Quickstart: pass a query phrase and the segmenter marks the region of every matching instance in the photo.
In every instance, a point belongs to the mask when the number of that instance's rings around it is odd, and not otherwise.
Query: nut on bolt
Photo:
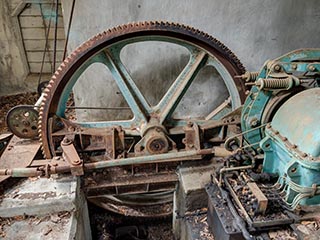
[[[315,71],[316,69],[317,68],[313,65],[309,65],[308,68],[309,71]]]
[[[294,70],[298,69],[297,68],[297,64],[296,63],[292,63],[294,64],[291,64],[291,68]]]
[[[253,127],[257,127],[259,123],[259,120],[257,118],[253,118],[250,122],[250,126]]]
[[[281,69],[281,65],[277,64],[273,67],[274,71],[280,71]]]
[[[65,145],[69,145],[73,142],[71,140],[66,137],[64,137],[62,143],[60,144],[67,146]]]

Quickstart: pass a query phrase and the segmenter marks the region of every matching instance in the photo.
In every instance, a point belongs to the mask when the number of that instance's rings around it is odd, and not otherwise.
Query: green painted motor
[[[241,119],[241,125],[245,144],[252,147],[256,152],[264,154],[263,171],[267,173],[277,174],[279,177],[277,186],[282,194],[288,208],[293,210],[300,206],[320,205],[320,89],[320,49],[302,49],[291,52],[276,59],[266,62],[260,72],[243,74],[242,78],[247,81],[247,85],[253,85],[243,107]]]
[[[265,138],[260,142],[260,146],[264,153],[264,159],[263,168],[264,172],[279,174],[279,183],[286,193],[285,200],[293,209],[299,205],[311,205],[320,204],[320,126],[319,122],[320,118],[320,88],[313,88],[299,93],[292,97],[281,106],[274,116],[270,124],[267,125],[265,132]]]

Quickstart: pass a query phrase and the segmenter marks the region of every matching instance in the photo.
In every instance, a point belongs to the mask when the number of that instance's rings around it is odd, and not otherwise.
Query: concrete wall
[[[54,18],[52,11],[52,0],[46,0],[37,1],[27,0],[1,0],[0,3],[0,96],[7,95],[29,91],[36,91],[41,68],[47,28],[49,24],[50,19]],[[50,29],[48,42],[46,56],[42,71],[42,76],[41,81],[49,81],[53,71],[53,65],[52,63],[53,55],[54,23],[52,23]],[[57,65],[61,64],[65,40],[61,9],[59,10],[57,52]]]
[[[248,0],[237,1],[227,0],[223,1],[215,0],[161,0],[128,0],[124,1],[110,0],[77,0],[75,10],[69,42],[69,51],[92,36],[111,27],[133,21],[154,20],[165,20],[187,24],[209,33],[220,40],[232,50],[237,55],[248,70],[258,70],[267,59],[271,59],[298,48],[320,47],[320,28],[318,28],[320,7],[319,1],[315,0],[300,1],[296,0]],[[119,102],[116,96],[111,96],[113,91],[104,90],[111,84],[106,83],[106,77],[101,77],[97,69],[84,73],[84,79],[75,89],[76,103],[91,104],[99,106],[103,103],[112,101]],[[63,12],[66,25],[72,1],[63,1]],[[157,66],[160,70],[163,64],[168,62],[163,60],[161,54],[157,59]],[[142,81],[147,86],[145,92],[155,92],[153,85]],[[213,93],[221,94],[225,97],[223,86],[217,86],[221,90]],[[131,62],[137,61],[139,57],[131,55]],[[92,86],[93,79],[99,83],[97,87]],[[146,72],[150,67],[145,67]],[[82,118],[86,118],[85,113]],[[176,64],[180,64],[179,60]]]
[[[164,0],[160,1],[154,0],[127,0],[123,1],[111,0],[77,0],[69,45],[71,49],[97,33],[111,27],[133,21],[154,20],[164,20],[182,23],[193,26],[212,35],[220,40],[233,50],[243,63],[250,70],[255,70],[260,67],[266,59],[271,59],[294,49],[312,47],[320,47],[320,28],[318,27],[320,19],[320,5],[318,0],[307,0],[303,1],[297,0],[242,0],[238,1],[232,0]],[[70,9],[71,1],[63,1],[64,13],[67,18]]]
[[[0,95],[10,94],[14,92],[20,92],[25,90],[26,86],[24,81],[29,71],[25,56],[20,33],[19,30],[18,20],[16,16],[12,16],[13,9],[17,6],[17,1],[1,0],[0,3]]]

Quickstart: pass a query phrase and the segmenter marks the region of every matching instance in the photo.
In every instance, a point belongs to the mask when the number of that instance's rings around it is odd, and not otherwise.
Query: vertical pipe
[[[58,8],[59,0],[56,0],[56,6],[55,13],[56,11],[55,20],[55,25],[54,40],[54,49],[53,64],[53,73],[55,72],[56,68],[56,55],[57,36],[58,20]]]
[[[69,39],[70,32],[71,28],[71,25],[73,17],[74,10],[75,4],[75,0],[73,0],[70,14],[68,24],[67,34],[65,42],[63,57],[62,62],[66,57],[67,51],[67,47]]]

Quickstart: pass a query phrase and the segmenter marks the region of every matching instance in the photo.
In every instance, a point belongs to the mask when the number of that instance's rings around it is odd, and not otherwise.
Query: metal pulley
[[[37,130],[38,118],[38,112],[35,108],[34,106],[28,105],[18,105],[18,106],[11,108],[7,114],[6,119],[7,125],[11,132],[15,134],[17,136],[21,138],[30,138],[32,139],[37,138],[38,134]]]

